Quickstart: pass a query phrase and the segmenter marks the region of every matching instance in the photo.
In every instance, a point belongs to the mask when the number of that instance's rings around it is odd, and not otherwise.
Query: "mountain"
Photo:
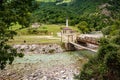
[[[39,3],[39,7],[33,13],[33,22],[37,22],[51,24],[64,24],[65,22],[66,17],[70,18],[69,19],[69,25],[74,25],[74,26],[80,23],[80,22],[84,21],[88,24],[87,28],[88,27],[90,31],[93,30],[101,30],[103,28],[113,24],[114,22],[115,21],[120,19],[120,0],[37,0]]]

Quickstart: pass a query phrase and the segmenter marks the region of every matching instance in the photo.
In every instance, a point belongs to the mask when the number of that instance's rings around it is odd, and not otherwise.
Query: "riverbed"
[[[47,54],[24,54],[26,55],[22,58],[16,58],[13,64],[12,65],[8,65],[4,70],[0,71],[0,80],[74,80],[74,74],[79,74],[83,66],[88,60],[88,58],[84,57],[81,54],[85,52],[86,51],[76,51],[72,52],[65,52],[61,53]],[[95,54],[89,51],[87,51],[88,54],[92,55]]]

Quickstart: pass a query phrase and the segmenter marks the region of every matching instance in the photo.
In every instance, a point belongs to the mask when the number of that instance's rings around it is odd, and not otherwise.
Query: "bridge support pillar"
[[[71,51],[75,51],[77,49],[74,47],[75,46],[70,43],[65,43],[65,46],[66,50]]]

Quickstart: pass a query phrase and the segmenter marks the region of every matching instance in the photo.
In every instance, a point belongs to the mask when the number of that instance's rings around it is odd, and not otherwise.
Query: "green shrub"
[[[53,49],[49,50],[49,53],[54,53],[54,51],[56,50]]]

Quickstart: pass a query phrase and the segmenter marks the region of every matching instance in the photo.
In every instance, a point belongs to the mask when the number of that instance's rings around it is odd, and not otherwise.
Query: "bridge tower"
[[[70,28],[69,25],[68,17],[66,17],[66,27],[63,27],[61,31],[61,41],[64,42],[74,42],[76,39],[76,31]]]
[[[69,24],[68,23],[68,16],[66,19],[66,26],[67,28]]]

